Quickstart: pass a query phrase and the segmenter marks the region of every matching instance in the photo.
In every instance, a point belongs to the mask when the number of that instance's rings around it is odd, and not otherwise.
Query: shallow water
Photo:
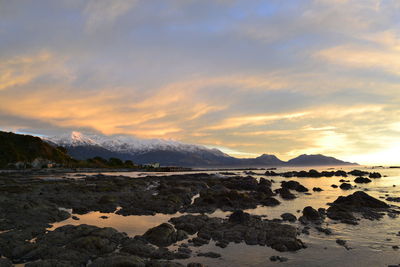
[[[243,243],[239,244],[231,244],[223,249],[217,246],[212,242],[208,245],[193,249],[193,258],[179,261],[183,263],[194,262],[201,262],[211,266],[270,266],[278,264],[288,266],[386,266],[390,264],[400,264],[400,251],[392,248],[393,244],[400,246],[400,238],[397,234],[400,230],[400,218],[394,219],[385,216],[382,220],[378,221],[361,220],[359,225],[349,225],[335,222],[328,219],[323,226],[331,229],[333,234],[328,236],[313,229],[310,230],[310,235],[300,235],[300,239],[309,247],[296,252],[289,252],[281,253],[267,247],[257,246],[250,246]],[[262,174],[266,171],[254,170],[260,175],[251,175],[257,178],[266,178],[274,180],[273,189],[280,187],[280,182],[284,180],[296,180],[309,189],[311,194],[296,193],[298,198],[291,200],[284,200],[277,197],[282,203],[275,207],[260,207],[246,211],[252,214],[266,215],[268,219],[279,218],[282,213],[290,212],[299,217],[298,210],[302,210],[306,206],[311,206],[315,208],[328,208],[327,203],[332,202],[340,195],[345,196],[359,190],[368,190],[367,193],[377,198],[384,197],[386,193],[393,197],[400,197],[400,169],[358,167],[337,168],[349,171],[355,168],[370,171],[376,171],[387,176],[379,179],[374,179],[368,184],[357,184],[357,188],[352,190],[343,190],[331,187],[332,184],[340,185],[339,179],[351,180],[352,185],[355,177],[307,178],[297,178],[267,177]],[[167,221],[171,218],[184,215],[180,213],[171,215],[159,214],[152,216],[124,216],[113,213],[92,212],[84,215],[75,215],[81,219],[77,221],[71,218],[53,225],[49,231],[65,224],[88,224],[103,227],[112,227],[120,231],[125,232],[130,236],[140,235],[150,228]],[[213,259],[195,256],[197,251],[205,252],[212,251],[222,254],[221,259]],[[102,173],[104,174],[129,176],[133,178],[149,175],[154,176],[154,173],[127,173]],[[289,261],[281,263],[271,262],[268,258],[273,255],[288,257]],[[336,244],[336,238],[344,239],[352,249],[348,250]],[[231,213],[219,210],[208,216],[225,217]],[[306,168],[279,168],[276,172],[305,169]],[[312,192],[312,187],[320,187],[325,191],[319,192]],[[158,173],[155,175],[170,175],[178,173]],[[244,175],[243,171],[233,171],[238,174]],[[327,168],[314,168],[321,171]],[[206,173],[218,173],[218,171],[212,171]],[[107,219],[99,218],[106,215]],[[299,226],[298,222],[291,225]]]

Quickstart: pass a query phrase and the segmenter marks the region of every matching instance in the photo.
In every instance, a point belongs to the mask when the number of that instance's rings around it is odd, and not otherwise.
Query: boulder
[[[344,190],[348,190],[352,189],[352,185],[348,183],[342,183],[340,186],[341,189]]]
[[[369,178],[380,178],[383,176],[381,174],[377,172],[374,172],[369,174]]]
[[[290,213],[285,213],[281,214],[281,217],[283,221],[295,222],[297,220],[296,216]]]
[[[353,181],[356,183],[368,183],[373,182],[368,178],[362,177],[358,177]]]
[[[172,225],[167,223],[164,223],[156,227],[152,228],[145,232],[143,236],[146,240],[153,244],[161,247],[168,246],[172,244],[185,239],[189,237],[188,236],[186,232],[182,230],[180,230],[176,231]]]
[[[248,213],[243,212],[242,210],[240,210],[233,212],[229,217],[229,221],[235,223],[241,224],[246,222],[250,220],[250,214]]]

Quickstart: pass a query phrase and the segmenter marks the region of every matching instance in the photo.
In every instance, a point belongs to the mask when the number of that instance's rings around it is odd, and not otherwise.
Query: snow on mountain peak
[[[84,134],[78,131],[74,131],[69,134],[63,134],[63,135],[46,138],[48,140],[59,145],[66,146],[99,146],[114,152],[134,153],[134,154],[157,150],[179,151],[196,152],[207,151],[220,156],[228,156],[217,149],[210,149],[200,145],[187,144],[172,140],[160,139],[141,139],[126,135],[115,135],[111,136],[90,134]]]

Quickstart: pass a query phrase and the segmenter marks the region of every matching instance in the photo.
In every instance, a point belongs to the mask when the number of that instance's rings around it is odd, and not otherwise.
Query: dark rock
[[[146,265],[144,260],[136,256],[128,256],[114,255],[116,256],[112,256],[103,258],[102,257],[98,258],[92,262],[89,266],[90,267],[117,267],[121,266],[128,267],[145,267]]]
[[[227,247],[229,243],[225,241],[221,240],[223,241],[217,241],[215,245],[222,248],[226,248]]]
[[[342,183],[340,186],[341,189],[344,190],[348,190],[352,189],[352,185],[348,183]]]
[[[0,258],[0,267],[11,267],[13,266],[11,261],[5,258]],[[28,266],[27,264],[26,266]]]
[[[327,210],[327,216],[331,219],[335,220],[339,220],[345,223],[352,224],[357,224],[356,219],[353,214],[353,212],[358,212],[362,214],[364,218],[372,220],[378,219],[384,216],[378,211],[388,211],[389,207],[386,203],[372,197],[362,191],[358,191],[350,195],[345,197],[341,196],[336,199]]]
[[[229,217],[229,221],[234,223],[238,223],[241,224],[246,222],[250,220],[250,214],[246,213],[241,210],[240,210],[233,212]]]
[[[303,216],[300,217],[299,220],[300,221],[305,224],[306,224],[309,222],[311,222],[319,224],[323,221],[323,218],[319,212],[310,206],[308,206],[303,209]]]
[[[304,247],[304,244],[297,237],[297,230],[295,227],[271,221],[265,221],[259,216],[249,215],[248,217],[245,213],[237,212],[239,216],[235,216],[230,219],[212,218],[206,219],[204,215],[194,216],[189,216],[187,215],[171,219],[171,222],[175,224],[175,229],[181,229],[179,228],[185,229],[187,224],[196,225],[195,227],[198,232],[198,236],[209,236],[216,241],[219,246],[224,247],[231,242],[239,243],[243,241],[250,245],[264,245],[269,246],[279,251],[291,251],[298,250]]]
[[[277,189],[276,192],[279,193],[279,194],[283,199],[288,200],[295,199],[296,197],[295,195],[290,192],[288,188],[279,188],[281,189]]]
[[[297,220],[296,216],[290,213],[285,213],[281,214],[281,217],[283,221],[295,222]]]
[[[205,267],[207,266],[200,263],[189,263],[188,265],[187,263],[187,267]]]
[[[344,247],[348,250],[351,249],[347,244],[347,241],[341,239],[337,239],[336,242],[337,244]]]
[[[308,192],[309,190],[298,182],[296,181],[290,180],[292,181],[282,181],[281,183],[281,187],[284,188],[290,189],[294,190],[298,192]]]
[[[354,176],[365,176],[369,174],[369,173],[364,171],[358,170],[354,170],[347,173]]]
[[[353,181],[356,183],[368,183],[372,182],[369,178],[359,177],[358,177]]]
[[[320,192],[324,190],[318,187],[314,187],[313,190],[315,192]]]
[[[358,191],[346,197],[341,196],[337,198],[334,202],[334,204],[346,205],[354,207],[359,207],[378,208],[389,208],[389,205],[388,205],[384,202],[374,198],[370,196],[366,193],[361,191]]]
[[[369,178],[381,178],[382,176],[380,173],[374,172],[369,174]]]
[[[334,184],[332,184],[331,187],[334,188],[338,188],[338,186]]]
[[[387,201],[396,202],[400,202],[400,197],[387,197],[386,199]]]
[[[318,230],[320,232],[327,234],[325,235],[330,235],[332,234],[332,230],[328,228],[323,228],[318,226],[314,228],[316,228],[316,230]]]
[[[198,253],[197,256],[202,257],[218,258],[222,257],[221,256],[219,253],[211,252],[207,252],[205,253]]]
[[[200,237],[196,237],[191,240],[193,242],[194,246],[201,246],[209,243],[210,241],[209,239],[205,239]]]
[[[167,223],[164,223],[156,227],[150,229],[142,236],[151,243],[158,246],[168,246],[178,241],[185,240],[183,239],[189,238],[188,237],[186,232],[182,230],[175,231],[175,230],[173,226]]]
[[[284,262],[288,261],[288,258],[284,257],[276,256],[272,256],[268,259],[270,259],[270,261],[277,262],[275,261]]]
[[[29,263],[28,263],[24,266],[29,267],[70,267],[75,265],[73,263],[69,261],[55,260],[41,260]],[[0,266],[2,266],[1,263]]]

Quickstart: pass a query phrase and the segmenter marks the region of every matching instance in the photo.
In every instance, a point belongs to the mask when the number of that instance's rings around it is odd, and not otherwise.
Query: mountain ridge
[[[173,140],[155,139],[139,139],[134,137],[122,135],[107,136],[95,135],[85,135],[75,131],[70,134],[52,137],[42,138],[46,141],[66,148],[69,154],[76,159],[82,160],[99,156],[107,159],[113,157],[132,161],[139,164],[146,164],[157,162],[164,166],[199,167],[251,167],[274,166],[306,166],[329,165],[355,165],[355,164],[319,154],[313,155],[301,155],[288,161],[283,161],[274,155],[268,154],[263,154],[255,158],[236,158],[226,154],[215,148],[209,148],[199,145],[187,144]]]

